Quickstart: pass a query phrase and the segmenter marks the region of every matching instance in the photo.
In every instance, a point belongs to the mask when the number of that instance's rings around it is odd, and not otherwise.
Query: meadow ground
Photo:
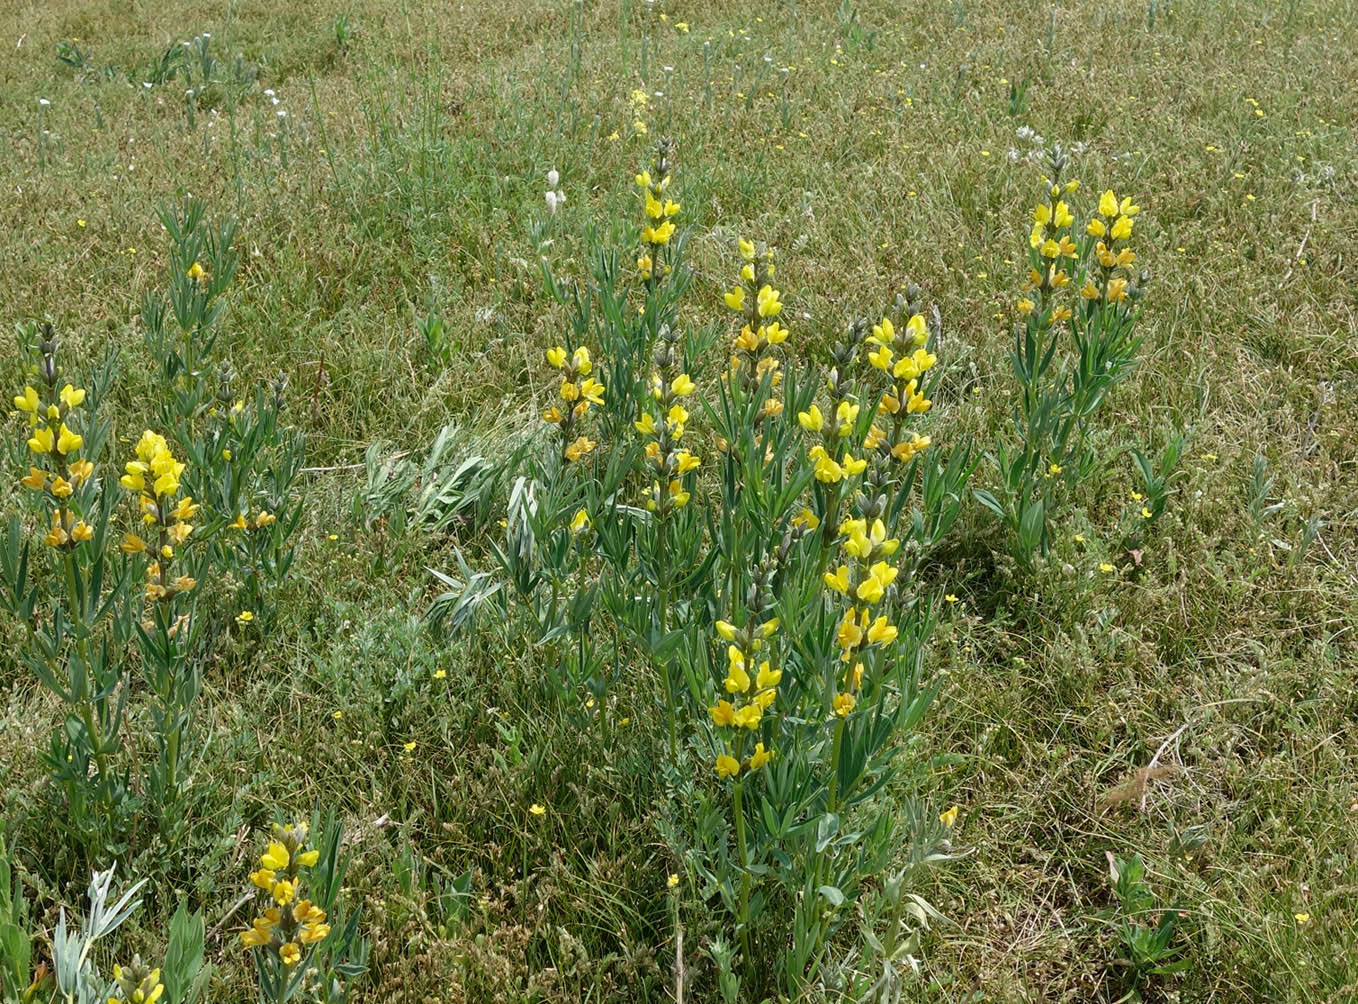
[[[1148,268],[1141,364],[1106,404],[1105,470],[1081,486],[1038,570],[1016,574],[996,518],[973,502],[923,574],[945,601],[925,666],[944,688],[914,733],[890,797],[959,809],[952,840],[967,856],[931,873],[922,892],[946,916],[925,935],[905,998],[940,1002],[1113,1001],[1126,990],[1106,855],[1144,859],[1157,909],[1176,908],[1182,971],[1145,981],[1148,999],[1213,1002],[1358,1000],[1358,453],[1358,304],[1350,270],[1358,244],[1357,9],[1349,0],[1017,3],[567,3],[563,2],[202,4],[0,0],[1,319],[51,319],[76,370],[118,347],[121,371],[108,399],[119,454],[156,415],[157,369],[142,340],[141,297],[165,285],[168,241],[155,210],[189,193],[238,225],[239,266],[218,339],[243,384],[284,374],[284,419],[306,433],[301,548],[267,631],[228,620],[203,672],[184,841],[171,858],[134,842],[119,870],[153,878],[146,906],[101,949],[100,961],[160,953],[176,894],[205,912],[215,1002],[253,999],[252,978],[233,931],[261,825],[331,807],[347,822],[348,890],[371,947],[358,1001],[667,1000],[674,949],[673,901],[688,931],[689,1000],[720,1000],[706,946],[726,922],[719,901],[703,903],[667,832],[657,688],[640,664],[627,667],[608,747],[540,693],[545,650],[495,616],[449,639],[421,617],[441,588],[428,569],[492,568],[486,544],[504,511],[502,484],[484,521],[464,513],[435,531],[400,518],[408,502],[380,497],[364,456],[423,455],[451,422],[450,457],[496,457],[541,430],[545,348],[561,340],[567,314],[542,288],[540,257],[560,276],[585,271],[588,229],[630,247],[638,202],[633,181],[661,135],[678,141],[677,180],[694,279],[679,320],[726,334],[722,302],[738,235],[773,244],[799,354],[821,357],[852,316],[880,311],[909,280],[942,317],[933,438],[988,449],[1014,408],[1009,310],[1027,278],[1025,239],[1041,184],[1027,129],[1074,149],[1082,200],[1107,187],[1136,196],[1139,262]],[[64,713],[18,659],[1,659],[4,829],[38,932],[82,897],[90,862],[55,826],[43,751]],[[1158,452],[1181,429],[1189,445],[1166,513],[1136,549],[1121,547],[1137,482],[1122,443]],[[195,96],[163,69],[165,51],[205,33],[218,64]],[[19,511],[24,425],[8,419],[4,513]],[[4,386],[24,386],[18,343],[0,359]],[[451,909],[447,884],[470,868],[470,900]],[[551,216],[543,203],[550,169],[567,201]],[[441,316],[444,340],[431,348],[419,322]],[[21,632],[7,617],[0,638],[14,652]],[[972,483],[992,487],[995,466],[981,462]]]

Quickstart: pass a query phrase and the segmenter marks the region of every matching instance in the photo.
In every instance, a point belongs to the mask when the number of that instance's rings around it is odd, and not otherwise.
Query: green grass
[[[308,433],[308,529],[278,627],[267,637],[223,639],[205,673],[189,852],[164,867],[150,905],[118,934],[119,955],[157,955],[176,890],[206,911],[218,1001],[251,1000],[250,975],[224,914],[243,891],[255,830],[275,813],[334,805],[349,824],[350,892],[374,946],[363,1001],[667,1000],[674,936],[664,877],[679,868],[664,829],[675,780],[655,776],[665,729],[645,677],[619,690],[621,726],[607,748],[542,695],[543,655],[509,622],[441,641],[418,622],[457,546],[487,568],[481,535],[454,531],[401,538],[352,517],[365,447],[376,439],[420,455],[449,420],[459,424],[458,454],[491,454],[535,428],[544,393],[540,350],[558,340],[566,318],[540,287],[539,252],[559,275],[585,271],[586,226],[627,241],[639,171],[656,135],[675,136],[694,278],[683,322],[719,324],[735,235],[757,235],[779,248],[782,286],[802,352],[820,354],[853,315],[879,310],[906,280],[919,282],[944,319],[936,440],[991,442],[1010,414],[1006,306],[1019,294],[1024,234],[1039,169],[1009,160],[1019,125],[1083,149],[1074,167],[1087,186],[1136,194],[1140,259],[1151,271],[1142,366],[1109,402],[1109,443],[1161,448],[1176,428],[1190,434],[1185,477],[1155,533],[1136,559],[1115,549],[1134,471],[1121,455],[1060,525],[1054,558],[1031,579],[1009,574],[998,525],[974,504],[928,575],[952,595],[928,665],[948,681],[897,794],[961,808],[956,841],[971,851],[928,894],[949,918],[926,938],[915,999],[944,1002],[1116,1000],[1106,852],[1141,855],[1161,902],[1179,909],[1189,971],[1151,987],[1152,1000],[1324,1002],[1358,998],[1358,644],[1358,323],[1349,266],[1357,230],[1353,2],[921,4],[801,2],[739,8],[707,2],[575,6],[554,0],[349,9],[357,37],[341,51],[330,0],[284,5],[3,4],[9,29],[0,51],[1,319],[51,318],[75,361],[121,349],[116,436],[133,439],[153,413],[138,311],[142,291],[163,285],[166,245],[154,209],[188,192],[239,221],[241,264],[221,339],[244,378],[288,377],[288,418]],[[25,669],[2,661],[6,831],[44,927],[82,895],[88,862],[53,843],[40,749],[61,715]],[[258,76],[238,91],[209,95],[190,127],[179,82],[142,87],[165,47],[203,31]],[[702,945],[722,928],[717,902],[684,902],[690,1000],[719,1000]],[[434,887],[471,867],[474,896],[455,931],[440,931]],[[529,234],[553,166],[569,199],[539,249]],[[431,366],[415,323],[433,308],[449,323],[451,363]],[[58,61],[57,42],[74,38],[91,53],[88,72]],[[650,93],[648,138],[633,136],[633,89]],[[1253,470],[1261,456],[1274,480],[1266,497],[1250,513]],[[423,864],[409,890],[397,878],[398,859],[412,851]],[[23,386],[16,352],[0,361],[4,387]],[[1026,108],[1010,115],[1010,85],[1027,79]],[[1178,838],[1195,826],[1206,840],[1186,854]]]

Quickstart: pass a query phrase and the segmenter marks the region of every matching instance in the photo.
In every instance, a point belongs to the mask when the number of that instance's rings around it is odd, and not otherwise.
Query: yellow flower
[[[575,349],[572,355],[572,365],[576,372],[583,376],[587,376],[592,370],[592,363],[589,351],[587,347],[581,346]]]
[[[940,814],[939,818],[941,823],[945,826],[950,828],[954,826],[959,813],[959,807],[955,805]]]
[[[91,526],[83,521],[77,521],[72,529],[70,535],[72,542],[79,543],[92,539],[93,534],[93,530]]]
[[[809,530],[813,531],[819,528],[820,520],[818,516],[808,508],[803,508],[801,512],[793,520],[794,524],[805,527]]]
[[[260,861],[264,867],[276,871],[286,869],[290,861],[290,855],[285,845],[277,841],[271,841],[265,853],[261,856]]]
[[[93,463],[87,460],[80,460],[68,464],[68,471],[72,484],[78,485],[88,480],[92,476],[94,469]]]
[[[1097,238],[1101,238],[1105,236],[1107,232],[1106,226],[1100,219],[1094,218],[1088,222],[1086,229],[1086,234]]]
[[[752,730],[757,728],[762,717],[763,707],[758,703],[746,705],[735,711],[733,721],[734,727],[742,727]]]
[[[679,876],[676,874],[670,874],[667,879],[667,887],[671,889],[676,888],[679,884]]]
[[[731,309],[738,312],[743,311],[745,299],[745,291],[743,287],[736,286],[724,295],[724,299],[727,306]]]
[[[47,546],[55,548],[62,547],[67,543],[69,538],[65,529],[61,526],[59,514],[54,513],[52,525],[50,531],[44,536],[44,542]]]
[[[40,406],[40,400],[37,390],[30,386],[26,386],[23,395],[13,397],[13,402],[16,408],[21,411],[35,416]]]
[[[641,419],[633,422],[634,426],[638,431],[644,435],[653,436],[657,433],[653,417],[650,413],[643,413]]]
[[[260,929],[255,927],[252,927],[241,932],[241,940],[244,947],[247,948],[260,947],[268,943],[271,939],[271,935],[269,931]]]
[[[290,967],[296,965],[300,960],[300,950],[297,944],[292,942],[288,942],[280,947],[279,952],[280,959],[286,966]]]
[[[722,700],[707,709],[714,724],[720,727],[732,727],[734,723],[734,707],[728,700]]]
[[[751,262],[755,259],[756,249],[753,242],[744,238],[738,238],[738,248],[741,256],[746,262]]]
[[[1099,566],[1099,571],[1105,573],[1112,573],[1115,569],[1111,563],[1106,562],[1101,562]]]
[[[1033,216],[1034,222],[1039,225],[1045,226],[1051,222],[1052,218],[1052,211],[1050,205],[1044,203],[1039,205],[1034,209]]]
[[[1075,219],[1064,201],[1058,201],[1055,208],[1054,223],[1059,228],[1063,228],[1071,226]]]
[[[563,346],[557,346],[547,350],[545,354],[547,362],[555,368],[559,369],[563,368],[566,357],[566,352]]]
[[[1124,240],[1131,236],[1133,225],[1133,219],[1129,216],[1119,216],[1113,225],[1110,231],[1110,237],[1114,240]]]
[[[1142,517],[1146,519],[1151,519],[1153,514],[1151,510],[1147,507],[1142,507],[1141,512]]]
[[[317,862],[319,858],[319,850],[313,849],[297,855],[295,860],[300,867],[313,867]]]
[[[566,458],[573,462],[577,462],[596,448],[598,444],[586,436],[581,435],[566,448],[565,453]]]
[[[677,473],[681,476],[699,468],[701,462],[699,458],[694,456],[688,450],[681,450],[674,455],[677,462]]]
[[[529,812],[533,815],[539,817],[544,816],[548,810],[542,805],[534,802],[529,808]]]
[[[740,763],[733,757],[726,754],[718,755],[715,765],[715,770],[719,778],[734,777],[740,772]]]
[[[861,643],[864,635],[863,626],[859,618],[855,616],[855,610],[851,607],[844,615],[837,632],[837,641],[841,648],[848,650],[855,648]]]
[[[1304,925],[1310,922],[1311,917],[1309,913],[1303,912],[1294,913],[1294,918],[1297,923]]]
[[[194,261],[190,267],[186,270],[186,276],[192,280],[197,281],[201,281],[205,275],[205,271],[199,262]]]
[[[1123,215],[1129,217],[1135,216],[1140,211],[1140,207],[1132,203],[1131,197],[1124,197],[1119,204],[1118,211]]]
[[[808,432],[817,432],[822,430],[824,426],[824,418],[817,405],[812,404],[808,410],[799,413],[797,417],[799,425]]]
[[[252,884],[261,889],[267,890],[271,890],[276,877],[275,871],[268,868],[262,868],[254,872],[250,873],[249,877]]]
[[[642,230],[641,239],[644,243],[656,245],[667,245],[676,230],[675,225],[668,220],[656,227],[647,226]]]
[[[849,568],[842,563],[834,573],[828,572],[824,573],[823,580],[826,586],[830,589],[841,594],[847,594],[849,586]]]
[[[590,522],[587,511],[582,508],[577,511],[569,526],[572,533],[577,533],[589,526]]]
[[[691,493],[683,489],[682,483],[677,479],[672,479],[669,484],[668,489],[672,502],[676,507],[681,508],[689,502],[691,497]]]
[[[237,623],[244,625],[251,623],[254,619],[254,615],[252,611],[248,610],[244,610],[239,613],[236,618]]]
[[[1104,192],[1101,197],[1099,203],[1099,211],[1101,215],[1111,219],[1119,214],[1119,203],[1114,193],[1111,189]]]
[[[733,644],[728,646],[728,674],[724,682],[725,689],[731,694],[744,693],[750,689],[751,681],[746,668],[746,661],[744,655],[737,646]]]
[[[25,478],[21,479],[20,484],[24,487],[34,491],[42,491],[46,485],[46,472],[38,468],[30,466],[29,474]]]
[[[51,452],[53,445],[54,437],[51,429],[46,426],[34,429],[32,437],[26,443],[34,454],[45,454]]]
[[[750,770],[757,770],[772,759],[772,753],[764,749],[764,744],[761,742],[756,744],[756,748],[751,757],[749,763]]]
[[[581,399],[600,407],[603,403],[603,393],[606,387],[592,377],[582,381],[579,391]]]
[[[297,890],[297,882],[286,879],[280,879],[274,883],[271,891],[273,899],[281,906],[285,905],[292,900]]]
[[[764,318],[776,316],[782,309],[779,291],[773,289],[767,284],[758,290],[757,299],[759,316]]]
[[[897,628],[887,622],[885,616],[878,616],[867,633],[867,639],[870,644],[886,645],[895,640],[898,634]]]
[[[59,396],[62,402],[68,410],[79,407],[84,401],[86,397],[86,391],[83,389],[78,389],[68,383],[62,389]]]
[[[303,928],[300,934],[300,940],[305,944],[309,945],[318,943],[324,940],[329,934],[331,929],[329,925],[324,923],[312,923]]]
[[[873,325],[872,329],[872,333],[869,340],[881,346],[885,346],[891,343],[894,339],[895,334],[894,327],[890,319],[884,317],[879,324]]]
[[[57,451],[63,454],[70,454],[80,449],[83,444],[83,437],[71,431],[63,422],[60,426],[57,442]]]
[[[854,695],[850,693],[840,693],[835,695],[833,702],[833,709],[835,714],[840,717],[845,717],[852,711],[856,704],[856,699]]]
[[[671,385],[671,391],[674,396],[686,396],[690,395],[694,392],[696,385],[687,373],[682,373],[674,379]]]

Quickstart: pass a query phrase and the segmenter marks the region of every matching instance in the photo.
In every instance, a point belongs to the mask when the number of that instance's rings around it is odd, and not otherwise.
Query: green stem
[[[827,803],[827,810],[832,813],[838,811],[838,787],[839,781],[838,770],[841,756],[844,732],[846,724],[846,718],[842,717],[837,722],[833,738],[831,761],[831,774],[829,784]]]
[[[741,891],[738,918],[744,967],[749,975],[753,962],[749,926],[749,906],[751,886],[743,805],[743,781],[736,780],[733,790],[733,809],[741,874]]]

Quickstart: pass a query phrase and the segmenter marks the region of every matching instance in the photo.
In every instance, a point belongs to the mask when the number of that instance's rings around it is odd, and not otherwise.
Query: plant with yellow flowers
[[[30,381],[12,401],[22,419],[29,461],[27,475],[20,480],[40,550],[35,555],[29,537],[30,522],[12,513],[0,562],[0,601],[24,629],[18,656],[67,708],[67,720],[53,733],[45,759],[63,807],[56,817],[64,822],[74,843],[98,859],[120,847],[135,807],[115,758],[121,747],[120,732],[128,694],[122,651],[132,641],[133,623],[120,602],[126,577],[109,555],[107,544],[116,493],[103,490],[108,478],[98,476],[98,462],[109,430],[97,417],[99,403],[113,373],[107,366],[86,389],[69,380],[59,359],[59,342],[50,325],[24,327],[20,331],[33,354]]]
[[[301,993],[312,1000],[339,1001],[346,999],[347,983],[366,970],[367,945],[357,934],[357,910],[343,922],[336,905],[346,865],[339,855],[340,827],[332,814],[323,831],[321,848],[309,847],[310,826],[305,822],[272,825],[270,840],[249,880],[254,890],[254,917],[240,935],[241,944],[253,957],[261,1004],[281,1004]]]
[[[235,368],[216,351],[227,296],[238,266],[233,220],[210,224],[204,203],[189,198],[181,209],[165,208],[158,214],[170,238],[168,284],[164,291],[145,294],[141,313],[147,348],[159,368],[160,426],[186,464],[185,487],[212,514],[223,516],[231,532],[214,536],[208,547],[214,563],[239,587],[229,614],[249,610],[254,630],[268,630],[276,613],[275,598],[293,564],[303,506],[295,485],[305,453],[305,437],[281,422],[287,379],[281,375],[241,393]]]
[[[1069,157],[1057,147],[1048,157],[1042,198],[1034,209],[1028,240],[1029,273],[1027,289],[1014,305],[1015,348],[1010,360],[1019,391],[1013,417],[1013,435],[997,440],[994,458],[999,479],[997,490],[978,490],[975,497],[1003,520],[1009,531],[1012,554],[1022,568],[1031,568],[1036,557],[1047,555],[1050,545],[1049,522],[1067,505],[1076,486],[1093,476],[1100,454],[1089,445],[1100,409],[1108,394],[1134,367],[1142,338],[1137,333],[1139,302],[1150,277],[1146,270],[1134,271],[1137,255],[1130,244],[1139,207],[1131,198],[1105,190],[1092,213],[1079,219],[1069,201],[1079,189],[1079,180],[1065,177]]]

